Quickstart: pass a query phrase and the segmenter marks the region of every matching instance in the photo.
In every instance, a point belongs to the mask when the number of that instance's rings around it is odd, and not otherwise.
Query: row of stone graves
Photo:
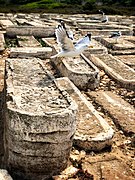
[[[134,33],[135,17],[117,16],[109,16],[109,21],[101,24],[100,15],[90,15],[82,14],[74,15],[52,14],[4,14],[0,13],[0,49],[1,53],[0,64],[0,162],[0,168],[8,170],[13,179],[40,180],[52,178],[55,180],[84,178],[97,180],[102,179],[113,180],[118,179],[127,180],[125,179],[133,180],[135,176],[134,172],[135,168],[134,159],[135,128],[135,113],[134,109],[135,91],[135,38]],[[74,36],[74,42],[89,32],[92,34],[92,42],[93,48],[87,50],[78,57],[70,58],[58,58],[50,59],[50,57],[59,51],[55,36],[55,28],[59,23],[60,19],[64,21],[68,27],[73,30]],[[116,41],[110,38],[110,33],[120,31],[123,35]],[[5,170],[0,170],[0,176],[5,180],[8,175]]]

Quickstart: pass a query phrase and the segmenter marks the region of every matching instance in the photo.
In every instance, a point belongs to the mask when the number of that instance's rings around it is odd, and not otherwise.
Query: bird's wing
[[[69,28],[67,29],[63,20],[60,20],[61,25],[65,30],[68,38],[71,38],[69,39],[74,40],[73,33]]]
[[[66,30],[62,27],[64,26],[59,25],[58,28],[56,28],[55,32],[57,40],[57,42],[61,47],[63,51],[67,50],[68,51],[74,50],[74,46],[72,41],[67,35]]]
[[[68,32],[67,30],[68,36],[71,40],[74,40],[74,36],[72,31],[70,29]]]
[[[91,35],[86,35],[85,37],[80,39],[75,45],[75,48],[79,49],[81,47],[85,45],[90,45],[91,39]]]

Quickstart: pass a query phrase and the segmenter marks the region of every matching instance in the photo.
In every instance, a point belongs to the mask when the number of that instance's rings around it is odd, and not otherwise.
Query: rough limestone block
[[[24,58],[31,57],[35,57],[43,59],[51,58],[50,57],[52,54],[52,48],[50,47],[18,47],[16,48],[11,48],[10,51],[10,57],[13,58],[21,57]]]
[[[17,35],[26,36],[30,36],[30,35],[38,37],[46,37],[53,36],[54,34],[54,32],[55,28],[53,27],[47,27],[41,26],[43,27],[26,26],[13,26],[11,27],[7,27],[6,30],[6,34],[11,37],[15,37]]]
[[[135,55],[118,55],[114,57],[118,59],[121,61],[125,64],[129,66],[130,67],[132,67],[135,71]]]
[[[69,94],[74,100],[77,103],[78,107],[77,123],[77,127],[74,138],[74,143],[78,146],[86,150],[91,150],[98,151],[103,149],[104,147],[109,146],[112,144],[112,139],[114,134],[114,130],[109,126],[105,119],[102,118],[98,113],[93,106],[81,93],[68,78],[64,77],[65,78],[60,78],[56,79],[56,82],[58,86],[61,90],[66,90]]]
[[[119,50],[113,50],[109,49],[108,52],[114,56],[121,55],[135,55],[135,49]]]
[[[2,166],[4,162],[3,163],[4,148],[4,138],[3,140],[4,133],[4,129],[5,113],[5,85],[4,81],[5,71],[5,61],[4,59],[0,59],[0,167],[2,167]]]
[[[108,52],[107,48],[104,46],[99,42],[93,39],[92,38],[91,44],[93,47],[94,48],[90,48],[84,51],[83,54],[88,57],[89,57],[90,54],[107,54]]]
[[[74,102],[66,92],[67,91],[61,91],[51,78],[46,70],[43,65],[42,60],[34,58],[20,59],[16,59],[12,58],[6,60],[7,80],[6,79],[7,87],[7,101],[6,124],[7,152],[8,156],[7,160],[8,164],[8,168],[12,174],[15,179],[16,177],[37,180],[40,176],[40,179],[46,179],[50,177],[54,174],[56,174],[63,170],[66,167],[71,147],[72,147],[73,136],[75,132],[76,128],[76,116],[77,106]]]
[[[37,22],[34,20],[30,20],[32,21],[27,21],[26,24],[30,26],[41,27],[45,26],[44,25],[44,23],[43,22],[39,20]]]
[[[96,102],[98,103],[112,116],[115,123],[118,126],[126,133],[124,134],[132,135],[130,134],[135,135],[135,109],[130,104],[125,101],[120,97],[116,95],[110,91],[98,91],[98,93],[94,92],[88,92],[87,94],[94,98],[95,98]]]
[[[19,47],[41,47],[41,44],[32,36],[17,36],[17,39]]]
[[[99,71],[96,66],[92,63],[82,54],[83,55],[76,57],[72,58],[66,57],[68,58],[57,58],[52,59],[53,62],[57,68],[61,73],[64,76],[68,77],[78,88],[83,90],[90,89],[94,90],[95,88],[99,86]]]
[[[0,169],[0,180],[13,180],[10,175],[9,175],[7,170],[5,169]]]
[[[42,140],[42,141],[37,143],[37,141],[31,141],[33,142],[27,141],[22,141],[11,132],[9,132],[9,145],[8,145],[10,150],[15,152],[20,153],[25,156],[26,154],[29,156],[33,156],[33,153],[36,157],[37,156],[49,158],[51,158],[60,157],[62,153],[64,155],[62,156],[67,156],[67,151],[71,151],[70,150],[69,146],[70,147],[72,146],[72,142],[70,141],[69,140],[68,136],[73,137],[69,135],[68,131],[64,132],[60,132],[59,138],[59,142],[54,138],[52,134],[52,140],[48,141],[45,142],[47,143],[42,143],[46,140]],[[38,139],[40,134],[34,134],[37,139]],[[44,138],[50,134],[48,133],[49,134],[44,134]],[[57,132],[54,134],[58,136],[58,134],[59,132]],[[66,135],[65,136],[63,137],[62,134]],[[65,137],[66,137],[65,140],[64,142],[64,138]],[[62,137],[63,139],[61,140]],[[36,148],[36,152],[35,150]],[[50,150],[51,148],[51,152]],[[59,144],[59,147],[58,145]]]
[[[17,13],[16,16],[16,18],[20,18],[20,19],[24,18],[25,19],[27,15],[22,13]]]
[[[6,28],[14,25],[11,20],[7,19],[2,19],[0,20],[0,24],[4,30],[5,28],[6,30]]]
[[[27,21],[27,19],[22,18],[24,17],[20,18],[18,17],[17,16],[16,21],[19,26],[26,25]]]
[[[125,26],[121,26],[113,23],[112,24],[108,23],[97,23],[99,24],[95,23],[91,23],[83,22],[82,23],[78,23],[78,27],[81,29],[88,29],[92,30],[90,29],[95,30],[93,29],[101,30],[105,30],[120,29],[131,30],[131,28]]]
[[[5,49],[5,43],[4,34],[0,34],[0,51],[4,51]]]
[[[133,43],[134,45],[135,43],[135,36],[123,36],[120,38],[124,38],[123,39]]]
[[[103,36],[107,37],[105,36],[109,37],[112,32],[118,32],[119,30],[120,29],[115,29],[111,28],[113,29],[100,29],[102,30],[96,29],[82,29],[80,30],[82,35],[86,35],[88,33],[92,33],[93,36],[101,36],[99,37]],[[131,35],[129,36],[133,35],[133,29],[132,28],[130,29],[121,29],[122,36],[123,35]]]
[[[135,49],[135,44],[132,43],[128,41],[123,39],[123,38],[120,37],[117,41],[117,42],[116,44],[116,39],[110,38],[100,38],[101,43],[102,43],[107,47],[113,50],[128,50]]]
[[[118,59],[109,54],[107,55],[92,55],[90,56],[90,60],[97,66],[104,70],[108,75],[112,77],[112,78],[123,86],[130,89],[134,89],[135,87],[135,71],[131,68],[123,63]]]

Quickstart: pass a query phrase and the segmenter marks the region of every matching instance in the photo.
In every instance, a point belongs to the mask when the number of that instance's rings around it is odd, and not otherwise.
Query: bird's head
[[[101,10],[98,11],[103,14],[104,12]]]
[[[60,22],[61,26],[65,29],[65,27],[66,29],[65,24],[63,20],[58,21]]]
[[[88,36],[90,41],[91,39],[91,33],[87,33],[86,37],[87,36]]]
[[[120,30],[119,32],[118,30],[118,34],[121,36],[122,35]]]

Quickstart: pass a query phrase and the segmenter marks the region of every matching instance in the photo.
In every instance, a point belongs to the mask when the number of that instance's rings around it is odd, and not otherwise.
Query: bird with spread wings
[[[79,40],[74,44],[73,41],[69,35],[65,27],[61,24],[56,28],[55,33],[58,45],[60,45],[61,49],[61,51],[57,54],[53,56],[51,56],[51,58],[60,57],[74,57],[80,55],[83,51],[92,46],[90,46],[91,42],[91,34],[88,34],[84,37]]]

